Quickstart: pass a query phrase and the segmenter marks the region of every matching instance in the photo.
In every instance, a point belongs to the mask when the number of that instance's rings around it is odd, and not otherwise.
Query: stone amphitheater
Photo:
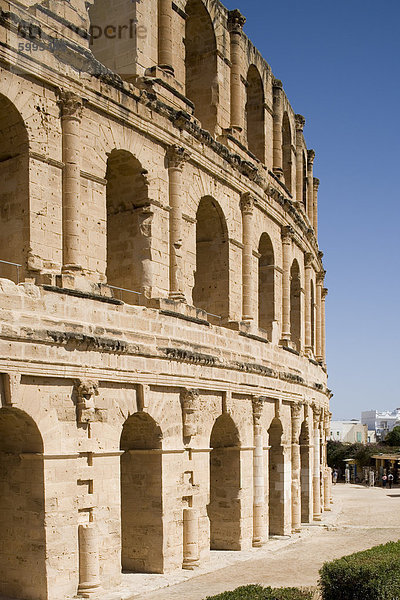
[[[330,419],[325,353],[325,273],[317,240],[317,180],[313,175],[314,150],[307,149],[303,133],[305,118],[294,112],[279,81],[243,31],[245,19],[238,10],[229,11],[217,0],[0,0],[0,398],[0,595],[27,600],[63,600],[77,596],[97,598],[119,586],[122,571],[163,573],[205,565],[212,550],[243,550],[268,544],[268,537],[292,534],[330,508],[330,472],[326,465],[326,441]]]

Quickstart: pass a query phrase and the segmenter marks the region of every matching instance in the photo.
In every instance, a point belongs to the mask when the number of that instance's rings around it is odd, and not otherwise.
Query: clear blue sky
[[[400,222],[399,193],[400,157],[400,0],[340,0],[283,0],[279,3],[260,0],[224,1],[229,9],[237,8],[248,18],[244,30],[270,65],[275,76],[281,80],[294,110],[306,117],[305,135],[308,147],[316,150],[314,173],[321,181],[319,193],[319,241],[327,271],[326,286],[330,289],[327,301],[327,356],[330,388],[335,392],[330,406],[335,419],[359,418],[362,409],[400,407],[400,317],[399,226]]]

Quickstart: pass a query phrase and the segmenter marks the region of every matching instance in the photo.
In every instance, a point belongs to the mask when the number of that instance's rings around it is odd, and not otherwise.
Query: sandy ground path
[[[332,513],[325,513],[324,522],[304,528],[303,533],[288,540],[272,540],[262,549],[250,551],[239,560],[236,553],[212,553],[211,564],[195,572],[184,572],[168,576],[125,574],[122,592],[110,595],[110,600],[130,599],[141,600],[203,600],[207,597],[246,584],[257,583],[274,586],[311,586],[317,584],[319,567],[326,561],[385,542],[400,539],[400,489],[384,490],[377,488],[371,489],[360,486],[340,484],[334,487],[334,507]]]

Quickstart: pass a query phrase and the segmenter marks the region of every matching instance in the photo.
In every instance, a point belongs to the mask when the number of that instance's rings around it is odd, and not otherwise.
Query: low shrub
[[[274,589],[270,587],[265,588],[259,585],[249,585],[240,587],[232,591],[228,591],[208,598],[205,600],[311,600],[313,595],[312,592],[304,591],[297,588],[280,588]]]
[[[337,560],[324,564],[320,571],[320,582],[323,600],[400,600],[400,542],[389,542],[389,543],[347,556]]]

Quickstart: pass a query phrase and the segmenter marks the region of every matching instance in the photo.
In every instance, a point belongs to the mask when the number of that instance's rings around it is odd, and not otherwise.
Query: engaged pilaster
[[[305,349],[307,354],[312,354],[312,299],[311,290],[312,268],[312,258],[313,258],[311,253],[306,253],[305,256],[305,305]]]
[[[313,514],[315,520],[320,520],[321,514],[321,507],[320,462],[320,428],[321,408],[313,404],[313,425],[314,449],[313,472]]]
[[[265,540],[267,534],[265,520],[265,493],[263,445],[263,440],[261,420],[263,410],[264,402],[262,398],[252,398],[253,416],[254,438],[253,471],[253,483],[254,487],[253,498],[253,536],[252,543],[253,547],[261,547]]]
[[[253,299],[254,295],[253,276],[253,226],[254,204],[254,200],[251,194],[247,193],[241,196],[240,206],[242,214],[243,242],[242,282],[243,304],[243,313],[242,317],[246,322],[254,319]]]
[[[63,272],[74,272],[81,271],[83,262],[81,253],[82,243],[82,221],[80,193],[81,181],[80,182],[81,158],[80,125],[82,116],[83,104],[83,99],[70,91],[60,91],[59,105],[61,110],[62,134],[62,154],[64,166],[63,171],[63,191],[62,210],[63,220],[62,224],[63,238]]]
[[[236,9],[228,12],[228,28],[230,35],[230,49],[231,71],[231,128],[239,132],[243,131],[244,109],[244,85],[242,81],[243,56],[242,45],[242,39],[243,27],[246,21],[245,17]]]
[[[313,226],[315,234],[316,239],[318,239],[318,191],[320,183],[320,180],[317,178],[313,178]]]
[[[93,522],[88,524],[79,526],[79,582],[78,593],[81,597],[88,598],[98,597],[100,591],[99,562],[98,540],[97,529]]]
[[[273,171],[279,179],[283,179],[283,163],[282,140],[283,105],[283,86],[281,80],[274,79],[273,82]]]
[[[307,151],[307,215],[311,226],[313,227],[313,221],[314,215],[313,211],[314,201],[313,175],[313,165],[315,157],[315,151],[311,149]]]
[[[301,403],[291,404],[292,436],[292,503],[292,532],[299,532],[301,529],[301,466],[300,443],[300,436],[303,412],[303,407]]]
[[[174,76],[173,59],[172,30],[173,9],[171,0],[158,0],[158,64],[160,68]]]
[[[326,322],[325,311],[326,299],[328,292],[328,288],[322,288],[321,293],[322,306],[321,307],[321,345],[322,361],[325,368],[326,368]]]
[[[292,243],[294,232],[290,226],[282,227],[282,232],[283,264],[282,291],[282,325],[281,344],[287,346],[291,338],[290,313],[290,268],[292,249]]]
[[[322,292],[325,274],[325,271],[322,271],[317,274],[316,289],[316,358],[318,362],[323,362],[322,343]]]
[[[299,203],[303,203],[304,211],[306,210],[306,206],[304,204],[305,199],[304,196],[304,187],[307,187],[307,181],[304,181],[303,162],[303,149],[302,151],[303,131],[306,121],[303,115],[297,114],[295,115],[296,135],[296,201]]]
[[[183,195],[182,174],[185,163],[190,159],[190,155],[184,148],[174,145],[168,148],[167,153],[169,180],[170,223],[170,298],[185,301],[183,273],[183,259],[182,250],[183,240],[182,225],[183,227],[182,215]]]

